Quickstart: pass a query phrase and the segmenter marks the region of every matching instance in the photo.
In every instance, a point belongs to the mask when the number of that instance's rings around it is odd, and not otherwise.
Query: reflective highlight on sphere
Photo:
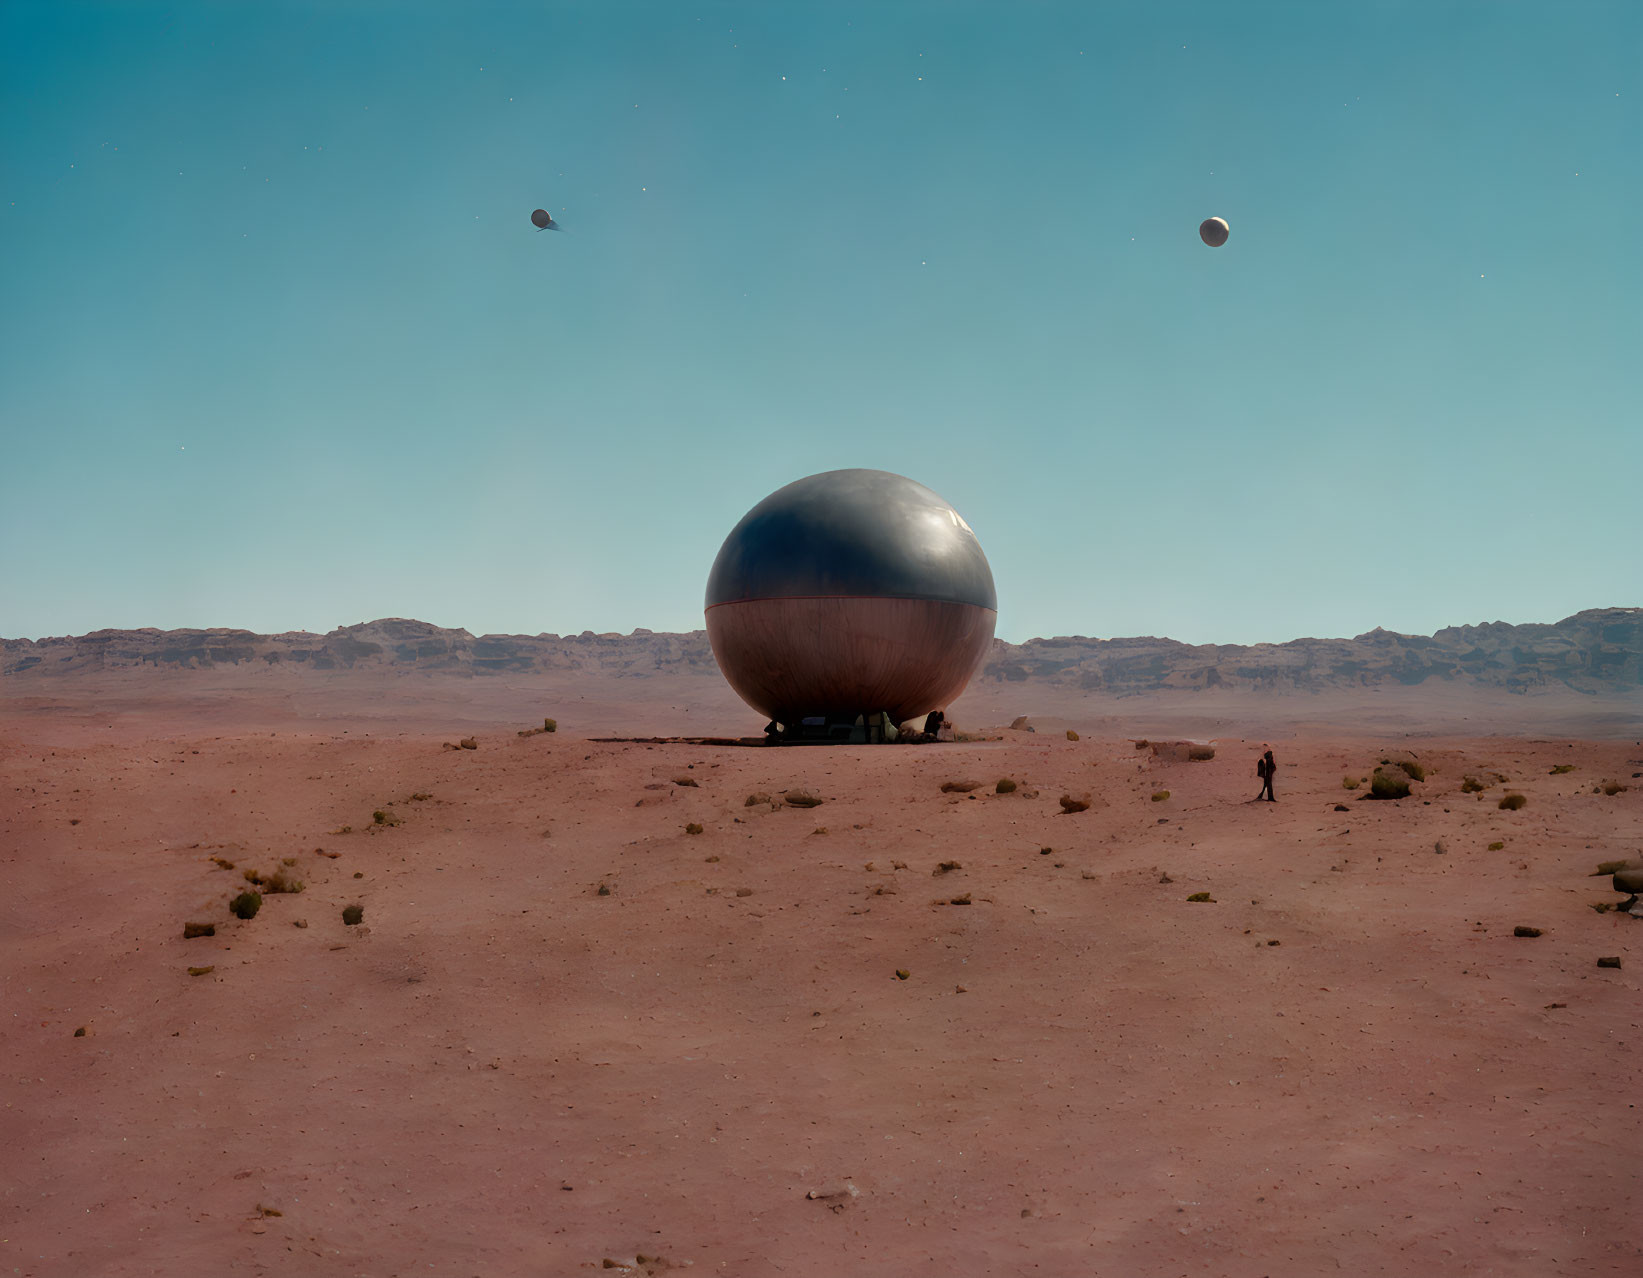
[[[1199,234],[1204,243],[1211,247],[1220,247],[1226,243],[1229,237],[1230,231],[1228,223],[1220,217],[1212,217],[1202,222],[1199,228]]]
[[[734,691],[762,714],[788,724],[811,715],[852,716],[887,710],[899,722],[945,706],[962,691],[991,644],[997,609],[992,573],[974,533],[955,509],[935,492],[902,476],[874,470],[840,470],[807,477],[777,491],[749,511],[727,538],[708,578],[705,621],[716,659]]]

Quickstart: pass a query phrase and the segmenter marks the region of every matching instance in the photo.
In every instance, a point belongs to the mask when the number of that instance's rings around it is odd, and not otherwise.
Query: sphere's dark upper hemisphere
[[[756,599],[825,596],[895,597],[971,604],[997,611],[996,594],[989,565],[975,536],[939,495],[905,477],[874,470],[842,470],[811,476],[782,488],[753,508],[728,536],[708,576],[706,606]]]

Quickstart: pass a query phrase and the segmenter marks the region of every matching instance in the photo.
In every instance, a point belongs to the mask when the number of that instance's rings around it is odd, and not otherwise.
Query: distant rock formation
[[[1554,624],[1487,624],[1444,628],[1428,638],[1377,630],[1349,639],[1300,639],[1277,645],[1190,645],[1159,638],[1096,639],[1079,636],[1031,640],[1020,646],[997,640],[976,679],[1006,683],[1029,682],[1122,696],[1166,690],[1232,689],[1310,691],[1447,681],[1514,692],[1562,686],[1593,694],[1643,691],[1643,607],[1587,610]],[[369,670],[485,675],[577,671],[637,679],[660,673],[718,675],[704,630],[685,633],[487,635],[444,629],[416,620],[384,619],[316,635],[304,631],[262,636],[245,630],[105,630],[78,637],[0,640],[0,677],[25,680],[118,669],[289,668],[318,671]]]
[[[1351,639],[1298,639],[1282,644],[1193,646],[1162,638],[1091,639],[1082,637],[1034,639],[1020,646],[997,643],[980,677],[1005,682],[1030,681],[1117,695],[1216,688],[1280,691],[1319,691],[1390,684],[1415,686],[1433,678],[1520,693],[1547,686],[1564,686],[1592,694],[1643,690],[1643,607],[1587,610],[1554,624],[1509,625],[1501,622],[1446,628],[1429,637],[1399,634],[1379,628]]]

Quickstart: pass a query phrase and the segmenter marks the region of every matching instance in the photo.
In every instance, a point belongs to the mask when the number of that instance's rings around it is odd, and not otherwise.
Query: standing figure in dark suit
[[[1273,790],[1273,783],[1276,767],[1273,752],[1268,748],[1257,764],[1257,774],[1263,783],[1263,790],[1256,800],[1265,799],[1269,801],[1275,801],[1275,796]]]

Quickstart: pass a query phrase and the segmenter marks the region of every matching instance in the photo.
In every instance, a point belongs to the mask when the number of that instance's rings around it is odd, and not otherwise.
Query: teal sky
[[[92,3],[9,0],[0,20],[0,636],[27,637],[136,626],[322,630],[384,615],[517,633],[699,628],[704,580],[723,536],[767,492],[814,471],[866,465],[907,474],[951,499],[978,533],[997,577],[1002,637],[1080,633],[1242,643],[1482,621],[1551,621],[1586,607],[1643,604],[1643,254],[1643,4],[1590,2],[823,4]],[[1205,248],[1195,227],[1213,213],[1232,225],[1226,247]],[[567,232],[536,234],[527,219],[541,205]]]

